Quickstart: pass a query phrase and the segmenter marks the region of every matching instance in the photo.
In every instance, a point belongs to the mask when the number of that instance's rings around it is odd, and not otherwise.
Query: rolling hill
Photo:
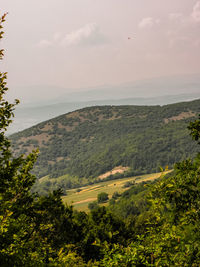
[[[160,166],[172,168],[174,163],[188,157],[192,157],[198,151],[194,143],[188,133],[187,127],[189,122],[195,119],[200,112],[200,100],[194,100],[196,101],[186,102],[162,106],[98,106],[85,108],[62,115],[10,136],[12,141],[13,149],[16,154],[27,153],[38,147],[40,151],[39,157],[34,169],[35,174],[40,178],[48,175],[49,178],[66,177],[73,177],[74,185],[71,179],[66,188],[78,187],[85,179],[92,181],[95,179],[109,179],[118,177],[156,172]],[[122,169],[121,173],[111,171],[116,168]]]
[[[12,124],[9,128],[7,133],[12,134],[23,130],[33,126],[39,123],[53,118],[65,113],[70,112],[87,107],[95,106],[116,105],[164,105],[171,104],[184,101],[191,101],[200,98],[200,93],[188,93],[190,94],[169,95],[154,97],[141,97],[114,99],[95,100],[89,101],[69,102],[62,102],[54,104],[47,104],[46,102],[38,104],[32,105],[28,104],[24,105],[23,104],[16,107],[14,120]]]
[[[200,73],[196,74],[191,74],[177,75],[165,77],[157,77],[135,81],[119,84],[115,84],[96,86],[85,88],[64,88],[56,86],[38,85],[27,87],[17,87],[15,91],[10,92],[9,100],[12,101],[16,98],[20,98],[21,104],[15,109],[15,118],[11,126],[8,130],[9,135],[33,126],[39,123],[53,118],[62,114],[86,107],[108,105],[165,105],[185,101],[191,101],[200,98]]]

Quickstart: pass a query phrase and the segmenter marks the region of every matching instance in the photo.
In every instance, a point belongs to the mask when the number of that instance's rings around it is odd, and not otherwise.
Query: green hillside
[[[174,163],[188,157],[193,157],[197,150],[188,133],[187,127],[190,120],[194,120],[200,112],[200,100],[162,106],[98,106],[81,109],[74,112],[68,113],[42,123],[11,136],[14,152],[18,154],[30,152],[39,146],[40,154],[34,170],[38,177],[43,177],[49,175],[52,179],[64,175],[76,177],[78,182],[85,177],[91,180],[117,167],[122,166],[128,168],[124,168],[124,176],[131,175],[137,175],[154,172],[158,171],[159,166],[165,167],[167,165],[171,168]],[[110,177],[120,175],[111,173]],[[74,186],[69,183],[67,187],[69,188]]]

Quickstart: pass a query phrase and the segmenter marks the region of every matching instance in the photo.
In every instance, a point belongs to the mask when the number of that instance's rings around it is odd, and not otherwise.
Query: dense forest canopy
[[[80,183],[85,177],[91,181],[118,166],[129,167],[129,174],[135,175],[140,174],[150,173],[158,171],[159,166],[173,168],[174,163],[188,157],[194,157],[197,149],[189,137],[187,128],[188,122],[198,117],[200,110],[200,100],[163,106],[103,106],[86,108],[69,113],[39,124],[26,130],[10,136],[13,146],[13,151],[18,154],[29,153],[34,149],[39,148],[40,152],[37,163],[35,165],[34,172],[39,178],[48,175],[52,178],[56,178],[65,175],[72,176],[74,181],[78,179]],[[73,181],[72,186],[69,182],[68,188],[73,187]]]

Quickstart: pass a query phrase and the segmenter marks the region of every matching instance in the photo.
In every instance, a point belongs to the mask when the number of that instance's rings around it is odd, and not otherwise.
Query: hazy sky
[[[107,84],[115,84],[147,78],[180,74],[199,73],[200,67],[200,1],[194,0],[16,0],[1,0],[0,8],[1,13],[9,12],[5,26],[5,37],[0,46],[6,49],[5,59],[1,64],[1,70],[9,72],[8,79],[10,88],[24,88],[14,93],[21,94],[31,94],[31,92],[24,91],[26,87],[38,85],[54,86],[73,89],[96,86]]]

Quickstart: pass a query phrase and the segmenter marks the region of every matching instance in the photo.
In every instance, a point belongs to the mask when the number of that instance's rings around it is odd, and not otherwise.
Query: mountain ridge
[[[94,100],[90,101],[70,102],[57,103],[46,105],[45,104],[38,106],[39,105],[33,106],[21,105],[16,107],[15,113],[15,117],[13,123],[9,129],[8,134],[12,134],[18,131],[20,131],[35,125],[41,122],[55,117],[63,114],[67,112],[71,112],[85,107],[95,106],[102,105],[100,106],[107,105],[164,105],[171,104],[184,101],[191,101],[200,98],[200,93],[189,94],[169,95],[154,97],[144,98],[146,97],[115,99]]]
[[[188,135],[187,126],[190,121],[196,119],[200,111],[200,100],[196,100],[189,102],[185,102],[163,106],[105,106],[89,107],[65,114],[39,124],[26,130],[10,136],[13,146],[13,150],[18,154],[29,153],[33,149],[40,148],[40,154],[34,170],[35,173],[39,178],[48,175],[55,178],[64,175],[68,175],[82,179],[86,178],[92,180],[107,172],[118,166],[129,167],[133,175],[147,173],[158,171],[158,166],[169,165],[171,168],[175,162],[187,157],[192,157],[197,151],[191,139]]]

